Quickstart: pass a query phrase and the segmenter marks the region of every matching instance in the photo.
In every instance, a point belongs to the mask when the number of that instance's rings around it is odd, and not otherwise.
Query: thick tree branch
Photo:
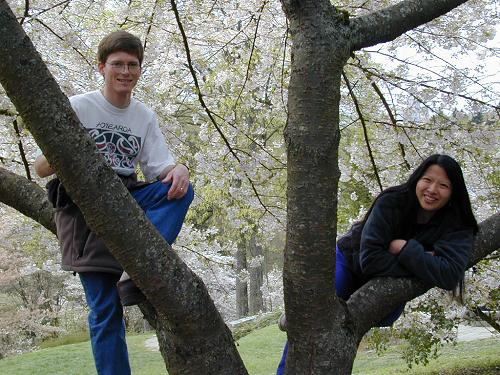
[[[0,202],[4,203],[36,221],[56,235],[56,230],[53,217],[54,213],[52,206],[48,200],[45,190],[35,183],[27,179],[0,167]]]
[[[406,301],[413,299],[421,295],[431,289],[422,282],[416,279],[404,278],[377,278],[370,281],[361,288],[355,293],[351,297],[347,302],[348,309],[353,321],[357,322],[356,333],[360,339],[367,331],[399,305]],[[472,257],[468,267],[471,267],[487,255],[500,248],[500,211],[484,221],[479,225],[480,229],[475,241]],[[370,314],[366,313],[368,310]]]
[[[351,51],[354,51],[377,44],[391,41],[403,34],[440,16],[445,14],[468,0],[406,0],[397,4],[351,20],[352,40]]]
[[[468,266],[470,268],[495,250],[500,249],[500,211],[480,223],[479,227],[480,231],[475,240],[474,248],[472,256]]]

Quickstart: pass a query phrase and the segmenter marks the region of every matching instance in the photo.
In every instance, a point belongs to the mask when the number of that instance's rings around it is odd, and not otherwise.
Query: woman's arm
[[[396,229],[402,219],[402,211],[398,204],[398,198],[391,194],[386,194],[378,198],[365,224],[361,235],[360,252],[360,264],[363,274],[371,276],[389,276],[398,277],[411,276],[411,274],[403,265],[398,262],[397,257],[389,251],[391,243],[396,237]]]
[[[473,240],[473,234],[472,230],[463,230],[445,234],[433,244],[433,252],[430,252],[423,247],[421,243],[411,238],[403,249],[402,249],[397,258],[398,262],[413,273],[417,277],[423,281],[432,285],[448,290],[453,289],[462,278],[472,252]]]

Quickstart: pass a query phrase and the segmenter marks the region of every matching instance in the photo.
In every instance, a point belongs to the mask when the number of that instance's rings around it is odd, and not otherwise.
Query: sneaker
[[[285,313],[283,313],[280,317],[278,321],[278,327],[281,331],[286,332],[287,330],[287,322]]]
[[[123,306],[129,306],[136,305],[146,300],[145,296],[132,280],[133,279],[122,280],[117,282],[117,288],[120,299]]]

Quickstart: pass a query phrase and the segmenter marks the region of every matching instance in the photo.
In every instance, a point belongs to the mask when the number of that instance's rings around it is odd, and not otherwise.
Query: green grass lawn
[[[404,361],[400,358],[396,347],[381,356],[369,351],[359,353],[355,363],[353,374],[362,375],[409,374],[428,375],[500,375],[500,339],[494,338],[469,342],[460,343],[456,346],[449,345],[443,349],[441,357],[433,361],[426,367],[418,366],[408,372]],[[89,342],[80,343],[48,348],[37,351],[0,360],[0,374],[13,375],[95,375],[95,371]],[[281,353],[285,339],[285,334],[277,329],[276,324],[253,332],[238,341],[238,349],[246,365],[250,375],[274,375]],[[145,341],[154,335],[147,334],[127,337],[133,375],[153,375],[166,374],[165,367],[159,352],[145,348]]]

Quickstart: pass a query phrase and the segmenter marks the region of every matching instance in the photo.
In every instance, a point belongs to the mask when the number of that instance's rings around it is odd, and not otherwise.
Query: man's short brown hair
[[[134,55],[138,58],[140,64],[142,65],[144,54],[143,46],[139,38],[134,35],[122,30],[118,30],[109,34],[103,38],[99,44],[97,56],[99,63],[106,63],[107,57],[111,54],[117,52],[125,52]]]

